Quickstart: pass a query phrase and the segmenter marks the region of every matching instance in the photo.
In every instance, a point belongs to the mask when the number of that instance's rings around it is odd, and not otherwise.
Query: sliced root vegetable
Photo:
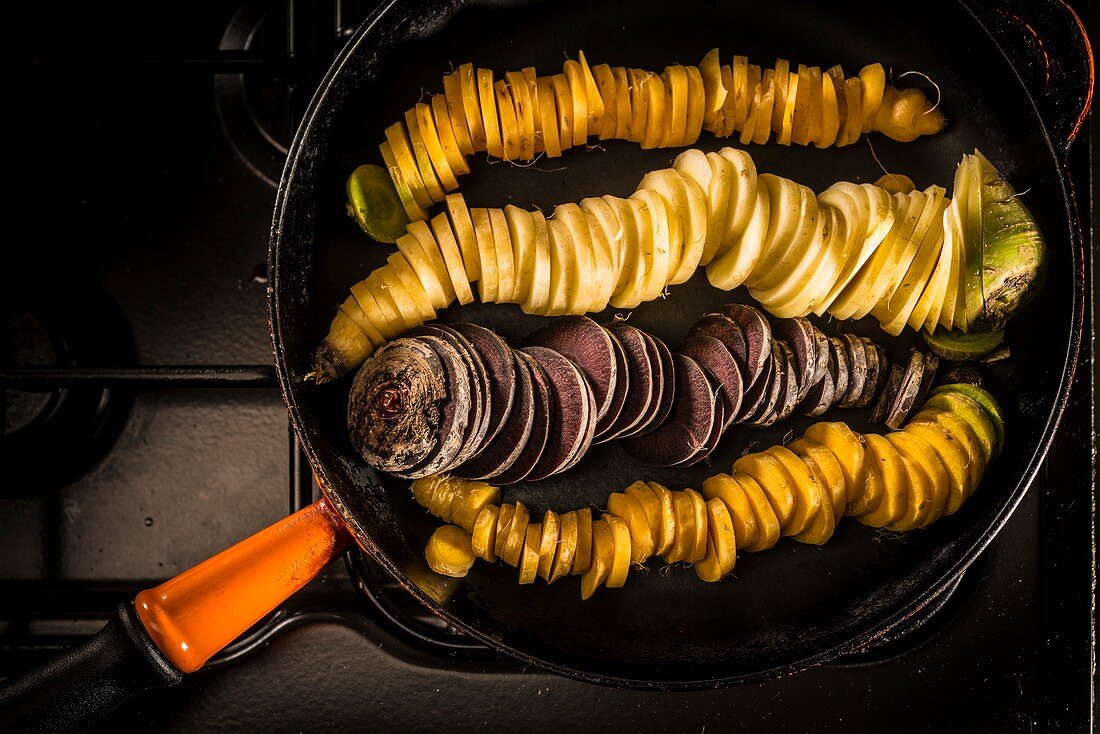
[[[570,574],[583,574],[591,567],[593,553],[593,526],[591,509],[587,508],[577,509],[577,546]]]
[[[429,566],[435,573],[458,578],[464,577],[475,562],[475,556],[471,547],[471,534],[453,525],[444,525],[436,530],[430,538],[425,551],[425,557]]]
[[[887,332],[898,333],[906,324],[974,327],[982,317],[966,315],[977,302],[971,293],[975,261],[988,247],[982,236],[988,187],[978,180],[983,164],[976,156],[964,159],[956,178],[957,197],[946,208],[943,188],[892,195],[873,185],[836,184],[819,197],[803,186],[769,174],[757,175],[750,157],[730,148],[712,154],[682,153],[673,168],[649,174],[627,200],[611,196],[558,206],[549,222],[533,211],[488,209],[469,217],[459,197],[448,200],[448,212],[432,219],[430,228],[415,221],[407,227],[421,252],[407,238],[399,245],[408,268],[398,261],[365,279],[376,306],[347,304],[343,319],[359,325],[366,342],[340,330],[332,332],[355,356],[337,355],[329,342],[320,379],[332,379],[332,364],[344,371],[369,353],[362,344],[378,345],[377,334],[387,340],[429,318],[453,297],[465,304],[472,300],[470,281],[478,282],[482,300],[519,302],[526,312],[546,315],[581,314],[606,307],[630,308],[664,294],[667,285],[682,282],[712,253],[707,269],[710,282],[726,288],[742,283],[775,315],[794,318],[811,311],[847,319],[873,313]],[[833,375],[833,396],[843,405],[869,405],[890,371],[867,359],[871,380],[850,380],[842,393]],[[771,381],[782,408],[775,413],[770,397],[753,420],[766,422],[785,413],[794,394],[799,402],[822,380],[819,368],[810,380],[801,365],[795,394],[785,382]],[[753,365],[746,365],[747,391],[754,387]],[[849,365],[858,372],[859,360],[853,357]],[[804,409],[814,413],[822,402]],[[724,211],[710,212],[724,201]],[[421,287],[410,280],[409,268]]]
[[[997,170],[978,150],[973,155],[977,193],[977,208],[981,215],[980,226],[972,235],[969,230],[967,244],[980,243],[976,248],[967,246],[967,329],[998,329],[1035,294],[1035,285],[1044,281],[1046,268],[1046,245],[1034,219],[1018,195]],[[976,251],[979,264],[978,268],[970,267],[970,257]]]
[[[573,566],[573,560],[577,552],[578,544],[578,517],[576,511],[570,511],[559,516],[559,539],[550,573],[547,582],[552,583],[568,574]]]
[[[606,499],[607,511],[594,522],[589,508],[558,514],[550,509],[534,524],[522,503],[497,506],[500,495],[498,487],[442,476],[418,479],[411,488],[415,500],[445,522],[457,523],[440,529],[429,542],[425,555],[435,570],[455,576],[466,575],[475,558],[500,559],[519,569],[519,583],[532,584],[537,576],[550,584],[568,574],[581,575],[581,598],[590,598],[600,586],[623,587],[631,566],[658,554],[666,564],[688,562],[701,580],[715,583],[733,570],[738,550],[755,551],[773,547],[782,534],[804,543],[821,544],[829,539],[842,515],[852,515],[865,525],[903,531],[923,527],[956,510],[975,489],[986,466],[983,447],[967,418],[957,415],[958,404],[951,410],[926,406],[904,429],[884,435],[858,436],[842,423],[819,423],[810,427],[803,438],[739,458],[732,474],[718,474],[705,480],[701,494],[689,489],[674,492],[657,483],[638,481]],[[990,414],[1000,416],[1002,410],[984,391],[978,396]],[[938,395],[963,397],[963,386],[945,386]]]
[[[755,376],[755,369],[749,370],[748,345],[743,331],[736,321],[725,313],[708,313],[695,323],[689,333],[689,337],[703,335],[715,338],[728,350],[735,360],[741,374],[744,388],[748,388]]]
[[[624,493],[612,493],[608,499],[607,508],[608,513],[623,519],[627,523],[631,540],[631,563],[636,565],[643,563],[652,554],[656,544],[651,527],[640,502],[635,496]]]
[[[491,208],[488,212],[494,246],[497,272],[497,286],[496,301],[501,302],[515,302],[516,267],[508,223],[504,213],[501,209]]]
[[[871,404],[884,388],[889,374],[889,364],[884,349],[865,337],[860,339],[860,343],[866,355],[867,367],[867,376],[862,393],[854,403],[854,407],[865,407]]]
[[[590,598],[600,586],[605,584],[611,572],[615,553],[615,544],[611,525],[606,522],[599,521],[591,523],[592,541],[592,549],[591,564],[583,574],[581,581],[581,600]]]
[[[724,404],[724,423],[719,429],[719,433],[729,426],[739,414],[744,388],[741,371],[732,355],[722,342],[715,338],[704,334],[700,334],[690,337],[680,344],[676,351],[694,360],[713,374],[719,385],[719,396]]]
[[[463,446],[453,460],[451,466],[457,466],[467,461],[477,453],[484,444],[492,410],[489,377],[484,363],[470,341],[451,327],[439,324],[428,324],[409,332],[408,336],[424,337],[435,346],[440,341],[451,347],[459,356],[469,378],[470,390],[470,409],[466,432],[463,436]]]
[[[651,359],[646,340],[641,332],[633,327],[623,323],[612,323],[605,327],[622,348],[626,370],[626,379],[631,389],[624,397],[623,405],[616,420],[604,429],[600,440],[605,441],[624,436],[633,435],[646,417],[652,415],[655,409],[650,406],[660,398],[655,383],[661,379],[660,364],[655,364]]]
[[[348,406],[348,427],[352,443],[370,464],[384,471],[405,472],[442,453],[441,469],[445,469],[457,454],[469,415],[470,393],[469,379],[458,355],[448,350],[446,368],[439,353],[421,340],[397,340],[383,347],[357,374],[352,386]]]
[[[466,272],[460,250],[452,229],[445,213],[440,213],[431,219],[431,228],[445,264],[450,281],[459,303],[465,305],[473,302],[473,294],[470,288],[470,279]]]
[[[576,281],[569,307],[569,313],[576,314],[602,311],[607,302],[603,297],[608,294],[604,284],[610,284],[614,279],[609,254],[601,248],[597,249],[594,242],[586,214],[577,204],[570,203],[558,206],[555,210],[554,217],[562,221],[568,231],[572,243],[571,254],[575,263]]]
[[[651,464],[668,466],[689,460],[704,448],[714,423],[715,400],[709,381],[698,364],[693,360],[682,355],[674,355],[676,367],[675,394],[672,404],[672,414],[667,422],[662,422],[656,430],[638,437],[625,440],[622,445],[627,452]]]
[[[979,358],[993,351],[1003,342],[1005,334],[1004,330],[964,333],[957,331],[940,329],[923,335],[928,345],[936,354],[945,359],[953,361],[965,361]]]
[[[727,474],[719,473],[704,480],[701,491],[703,496],[709,503],[716,500],[722,502],[730,515],[735,536],[737,549],[745,549],[755,544],[760,536],[760,530],[753,509],[741,484]]]
[[[550,411],[551,399],[548,379],[542,367],[530,356],[522,352],[515,352],[517,359],[521,360],[531,380],[532,392],[531,412],[532,416],[532,426],[529,434],[519,451],[511,460],[509,466],[493,476],[495,482],[502,485],[523,481],[538,462],[546,447],[550,436]]]
[[[518,583],[522,585],[533,583],[536,577],[540,560],[540,551],[542,543],[542,523],[529,523],[526,527],[518,561],[519,575]]]
[[[572,109],[572,145],[581,146],[586,144],[588,135],[589,112],[587,79],[586,79],[580,64],[576,61],[569,59],[563,64],[563,72],[568,86]]]
[[[885,527],[902,518],[908,505],[909,482],[901,457],[891,443],[882,436],[875,434],[864,434],[869,465],[874,471],[868,473],[868,485],[878,485],[878,492],[871,490],[870,495],[878,494],[877,506],[863,514],[855,516],[859,522],[874,527]]]
[[[515,359],[511,350],[503,339],[490,330],[474,324],[463,323],[453,325],[454,330],[464,337],[480,359],[488,376],[486,382],[490,399],[491,408],[485,441],[490,441],[497,436],[511,413],[516,391],[517,380]]]
[[[781,144],[849,145],[864,131],[877,130],[895,139],[907,141],[942,130],[944,115],[919,89],[899,90],[887,85],[881,64],[867,67],[858,76],[845,80],[838,66],[823,74],[821,67],[800,65],[794,73],[786,60],[778,60],[774,69],[763,70],[743,56],[734,56],[730,64],[722,65],[716,48],[696,66],[669,65],[662,74],[601,64],[591,68],[582,52],[564,63],[561,73],[539,78],[534,67],[504,72],[496,82],[492,71],[464,64],[443,79],[444,92],[411,109],[397,131],[408,138],[407,146],[391,141],[393,164],[386,162],[399,192],[410,192],[409,217],[423,219],[432,203],[457,186],[455,177],[469,171],[465,157],[478,150],[509,160],[531,160],[544,151],[553,158],[569,147],[585,145],[590,137],[631,139],[647,148],[692,144],[704,128],[720,138],[738,134],[742,143],[767,141],[774,130]]]
[[[556,321],[532,334],[527,341],[528,345],[545,347],[567,357],[582,371],[593,391],[597,408],[597,417],[602,418],[607,413],[619,379],[615,348],[612,338],[605,329],[587,317],[567,317]]]
[[[522,156],[523,134],[517,115],[517,109],[513,99],[511,89],[505,79],[494,82],[493,88],[499,120],[503,154],[503,159],[511,161],[520,160]]]
[[[987,391],[976,385],[963,383],[944,384],[932,391],[931,395],[950,393],[957,393],[972,400],[981,407],[992,426],[995,434],[994,454],[999,453],[1004,441],[1004,415],[995,399]]]
[[[533,251],[533,263],[530,290],[521,307],[528,313],[544,313],[550,301],[550,292],[552,265],[550,250],[549,229],[545,218],[540,211],[531,212],[533,223],[533,241],[527,244]]]
[[[897,391],[883,419],[887,426],[895,430],[899,429],[906,420],[910,412],[916,405],[921,395],[922,386],[926,384],[925,373],[925,361],[924,356],[919,350],[913,349],[901,376]]]
[[[495,505],[489,505],[484,507],[476,520],[471,540],[471,548],[475,556],[492,563],[496,559],[494,548],[498,521],[501,509]]]
[[[523,348],[523,352],[534,359],[543,369],[549,385],[550,402],[548,408],[551,424],[550,430],[554,440],[547,444],[537,462],[526,477],[526,481],[537,481],[567,468],[586,451],[592,440],[594,425],[595,400],[591,388],[578,368],[571,362],[553,350],[535,346]]]
[[[523,304],[530,302],[538,268],[536,248],[535,219],[531,213],[509,204],[504,208],[503,213],[512,250],[512,259],[514,266],[514,280],[511,302]]]
[[[551,510],[547,510],[541,524],[541,534],[538,554],[537,575],[545,581],[549,582],[551,570],[554,562],[560,534],[560,523],[559,516]]]
[[[744,475],[751,479],[763,492],[780,526],[782,534],[789,535],[788,529],[795,512],[795,494],[785,471],[777,459],[765,453],[755,453],[740,457],[733,465],[733,476]]]
[[[464,158],[474,152],[475,148],[466,112],[462,84],[462,69],[444,77],[443,82],[446,107],[451,124],[453,134],[461,156]],[[469,68],[472,74],[472,65],[463,65]]]
[[[535,427],[535,389],[531,372],[526,362],[509,351],[509,357],[514,363],[514,385],[511,395],[498,400],[495,395],[493,405],[508,404],[507,416],[494,433],[492,424],[496,419],[495,414],[490,420],[490,427],[484,444],[472,459],[453,470],[456,475],[469,479],[489,479],[498,477],[510,468],[525,449]],[[495,381],[491,381],[494,390],[500,390]]]

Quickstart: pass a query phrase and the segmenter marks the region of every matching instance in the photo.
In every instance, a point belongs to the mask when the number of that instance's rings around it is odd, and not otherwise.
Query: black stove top
[[[267,330],[265,250],[275,187],[295,122],[336,49],[374,3],[247,0],[241,4],[37,6],[16,10],[10,67],[13,182],[18,182],[8,213],[30,224],[9,228],[0,374],[5,402],[0,460],[0,676],[10,675],[97,630],[118,602],[202,560],[318,496],[276,387]],[[1032,490],[993,544],[930,612],[871,649],[783,680],[732,689],[675,693],[614,690],[567,680],[501,659],[423,610],[361,553],[351,552],[181,686],[142,695],[100,727],[107,732],[129,724],[150,731],[356,731],[484,730],[719,731],[1087,731],[1093,711],[1090,630],[1092,551],[1093,363],[1085,353],[1062,429]],[[1079,191],[1095,191],[1086,130],[1072,161]]]

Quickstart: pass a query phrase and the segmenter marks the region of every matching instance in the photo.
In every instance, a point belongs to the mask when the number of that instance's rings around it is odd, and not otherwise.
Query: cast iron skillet
[[[326,497],[321,502],[152,591],[144,592],[88,646],[0,691],[0,704],[26,725],[84,722],[144,687],[177,681],[309,579],[352,539],[441,618],[504,653],[568,676],[596,683],[662,689],[723,685],[779,677],[858,649],[918,613],[980,553],[1016,508],[1045,454],[1060,417],[1079,348],[1084,284],[1080,230],[1063,158],[1092,100],[1092,58],[1080,21],[1059,1],[974,11],[956,2],[933,2],[902,18],[871,3],[836,4],[825,11],[817,3],[715,4],[694,0],[663,3],[608,1],[532,3],[390,0],[362,26],[330,69],[298,130],[280,186],[271,238],[271,320],[278,372],[288,409]],[[741,557],[732,579],[705,585],[685,570],[634,572],[623,590],[604,590],[582,604],[576,579],[518,587],[514,570],[479,563],[462,582],[443,584],[425,568],[422,548],[438,522],[413,502],[405,482],[378,475],[357,457],[346,436],[344,410],[349,379],[320,387],[308,380],[311,356],[346,288],[382,263],[392,249],[368,241],[344,213],[343,179],[360,162],[375,161],[383,130],[456,64],[468,61],[500,71],[534,65],[543,73],[583,48],[592,61],[659,69],[673,62],[696,63],[713,45],[766,64],[778,55],[801,63],[842,64],[849,72],[877,59],[894,74],[916,69],[937,81],[950,124],[943,134],[903,145],[877,135],[844,149],[750,146],[758,170],[783,174],[820,191],[836,180],[875,181],[885,168],[910,175],[918,185],[949,184],[960,156],[978,146],[1024,195],[1049,242],[1051,267],[1043,293],[1008,328],[1013,361],[988,376],[1007,414],[1005,450],[990,467],[981,490],[955,515],[919,532],[884,536],[849,520],[820,548],[784,542],[769,552]],[[525,169],[478,160],[460,184],[474,205],[550,206],[595,194],[629,195],[645,171],[667,165],[676,151],[643,149],[615,140]],[[642,467],[613,444],[596,448],[572,472],[506,492],[538,513],[596,504],[637,477],[696,488],[709,473],[724,470],[751,442],[768,446],[804,429],[810,419],[792,419],[773,429],[736,431],[725,437],[710,466],[668,471]],[[711,289],[701,273],[662,301],[642,305],[630,315],[631,322],[675,344],[707,307],[748,296]],[[473,320],[519,340],[543,322],[510,306],[477,304],[441,313],[442,321]],[[874,324],[843,325],[890,343]],[[704,133],[696,146],[711,151],[728,144]],[[870,429],[859,412],[846,411],[843,418]],[[894,345],[901,350],[916,337],[910,333]],[[830,334],[838,325],[818,322]]]

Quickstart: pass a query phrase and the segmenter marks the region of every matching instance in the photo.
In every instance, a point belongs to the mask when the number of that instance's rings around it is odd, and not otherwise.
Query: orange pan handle
[[[0,681],[0,730],[18,732],[83,731],[132,696],[146,689],[177,684],[185,673],[196,671],[212,656],[308,582],[351,543],[350,534],[324,498],[153,589],[140,592],[133,602],[121,604],[99,633],[18,677]]]
[[[135,612],[151,639],[173,666],[183,673],[196,671],[211,657],[311,580],[351,543],[350,535],[326,499],[322,499],[154,588],[140,592],[135,598]]]

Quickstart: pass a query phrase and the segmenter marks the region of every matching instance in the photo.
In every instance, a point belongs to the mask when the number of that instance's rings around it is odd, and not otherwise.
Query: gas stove
[[[27,7],[16,10],[11,68],[14,180],[20,182],[9,210],[34,226],[12,228],[5,260],[0,375],[5,407],[0,448],[0,676],[11,675],[98,630],[119,602],[185,569],[319,496],[276,386],[267,327],[266,248],[274,191],[295,124],[335,51],[376,3],[247,0],[242,4]],[[1092,714],[1090,616],[1094,527],[1090,513],[1094,365],[1086,353],[1061,430],[1040,476],[1004,530],[974,565],[916,620],[859,653],[778,681],[730,689],[669,693],[609,689],[560,678],[501,658],[425,611],[363,553],[352,551],[181,685],[141,695],[101,725],[103,732],[131,725],[147,731],[453,730],[762,731],[1086,731]],[[1080,191],[1093,190],[1087,130],[1075,146],[1074,175]]]

